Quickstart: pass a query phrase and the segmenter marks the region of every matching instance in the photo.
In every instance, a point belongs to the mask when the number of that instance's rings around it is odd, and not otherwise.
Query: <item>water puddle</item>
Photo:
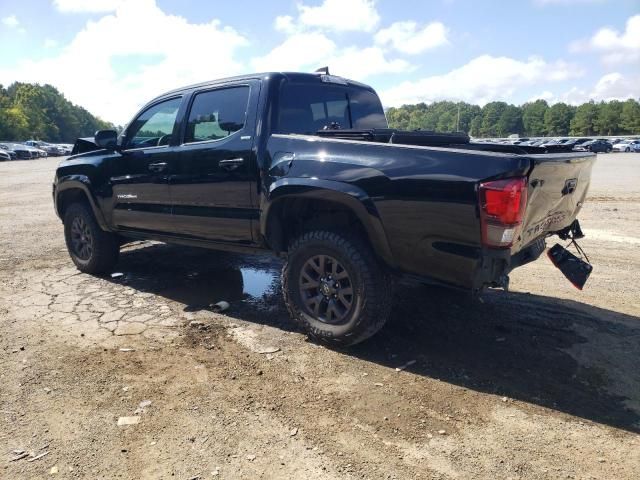
[[[143,245],[142,248],[132,248],[124,253],[122,263],[123,271],[111,276],[112,281],[125,284],[135,289],[153,293],[183,304],[186,311],[194,311],[210,309],[213,304],[223,301],[231,303],[231,310],[236,310],[244,304],[245,308],[262,311],[273,307],[279,301],[279,275],[281,268],[280,261],[269,256],[212,255],[197,249],[178,248],[162,245]],[[165,258],[160,269],[153,260],[160,257]]]
[[[243,302],[256,305],[271,303],[270,298],[277,299],[278,279],[279,269],[267,265],[263,268],[227,266],[210,268],[206,270],[194,270],[174,280],[179,280],[173,285],[168,285],[159,292],[163,296],[184,304],[187,311],[196,311],[210,308],[211,305],[221,301],[229,302],[233,308]]]
[[[263,270],[251,268],[242,268],[241,271],[244,287],[243,292],[255,298],[262,298],[265,294],[272,293],[274,289],[274,282],[277,277],[277,272],[270,269]]]

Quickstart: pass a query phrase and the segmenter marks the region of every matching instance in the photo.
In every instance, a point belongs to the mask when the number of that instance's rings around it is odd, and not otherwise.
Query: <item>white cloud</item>
[[[430,23],[419,29],[417,22],[411,21],[405,21],[403,22],[395,22],[390,27],[380,30],[375,36],[376,43],[383,46],[390,45],[397,50],[403,53],[414,55],[419,54],[427,50],[435,48],[444,45],[448,43],[447,35],[448,31],[444,24],[437,22]]]
[[[360,80],[376,75],[391,73],[408,73],[414,70],[414,67],[404,60],[398,59],[387,59],[382,49],[374,46],[362,49],[355,47],[350,47],[336,53],[325,61],[324,64],[329,65],[331,73],[345,77]]]
[[[59,11],[73,13],[86,12],[90,13],[111,12],[115,11],[126,0],[53,0],[54,5]],[[135,2],[139,0],[129,0],[129,2]]]
[[[338,31],[360,31],[369,32],[374,30],[381,19],[376,9],[374,0],[325,0],[318,6],[308,6],[301,3],[297,5],[298,13],[297,23],[304,27],[318,28],[320,29]],[[288,23],[293,27],[293,19],[289,17]]]
[[[283,32],[289,34],[294,34],[297,30],[293,17],[288,15],[278,16],[274,22],[274,26],[277,31]]]
[[[432,76],[414,81],[407,81],[380,93],[384,106],[395,106],[423,102],[431,102],[444,99],[451,100],[461,100],[482,105],[494,100],[509,100],[519,88],[534,85],[542,81],[561,81],[581,75],[582,71],[564,62],[550,63],[539,57],[531,57],[525,61],[521,61],[506,57],[495,57],[488,55],[483,55],[472,60],[466,64],[445,74]]]
[[[591,100],[598,101],[623,100],[631,98],[640,98],[640,75],[636,75],[626,76],[618,72],[613,72],[604,75],[599,79],[593,87],[585,89],[574,87],[562,94],[552,99],[552,103],[559,102],[563,102],[571,104],[578,105]]]
[[[607,64],[615,64],[625,62],[634,62],[640,60],[640,15],[636,15],[629,18],[626,23],[626,27],[624,32],[619,32],[616,30],[608,27],[602,28],[595,33],[590,39],[575,42],[570,46],[570,50],[574,52],[592,51],[600,53],[603,62]]]
[[[14,28],[18,27],[20,23],[18,19],[15,15],[10,15],[1,19],[2,24],[10,28]]]
[[[555,98],[554,94],[550,91],[546,90],[541,93],[533,96],[526,101],[529,102],[533,102],[540,99],[545,100],[548,102],[553,102]]]
[[[378,74],[407,72],[412,70],[410,64],[403,60],[396,59],[388,60],[380,47],[374,47],[360,48],[355,46],[340,48],[324,34],[319,32],[302,32],[290,35],[287,39],[264,56],[255,58],[251,62],[254,69],[261,71],[313,71],[320,67],[329,66],[332,74],[353,78],[362,79]]]
[[[58,41],[54,40],[55,39],[46,38],[43,44],[44,48],[54,48],[58,46]]]
[[[222,26],[218,20],[197,24],[189,23],[185,18],[166,14],[157,7],[154,0],[126,1],[118,7],[115,13],[103,16],[96,21],[89,21],[69,44],[62,46],[60,53],[43,60],[26,60],[9,68],[0,69],[0,83],[8,84],[14,81],[49,83],[57,87],[72,101],[107,120],[119,123],[127,122],[141,105],[164,91],[186,84],[233,75],[243,71],[243,67],[236,59],[237,50],[249,42],[231,27]]]
[[[337,47],[335,43],[323,34],[318,32],[312,32],[308,33],[296,33],[290,36],[282,43],[276,47],[263,57],[255,58],[251,62],[255,70],[264,71],[276,71],[280,70],[285,71],[307,70],[312,67],[318,68],[322,62],[336,51]]]

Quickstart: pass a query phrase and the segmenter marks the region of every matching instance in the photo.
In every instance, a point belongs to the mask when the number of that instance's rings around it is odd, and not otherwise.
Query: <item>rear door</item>
[[[151,232],[170,232],[172,228],[170,195],[168,181],[170,163],[178,156],[176,119],[182,102],[181,96],[160,101],[146,109],[130,124],[124,139],[121,155],[111,161],[111,182],[113,193],[112,224],[119,230],[137,230]]]
[[[196,92],[192,96],[189,109],[185,118],[184,137],[179,158],[175,156],[171,167],[170,190],[173,203],[173,215],[174,229],[177,234],[225,243],[252,244],[251,219],[257,219],[258,209],[252,205],[252,188],[257,182],[257,168],[253,147],[255,138],[256,118],[260,82],[256,80],[235,84],[231,84]]]

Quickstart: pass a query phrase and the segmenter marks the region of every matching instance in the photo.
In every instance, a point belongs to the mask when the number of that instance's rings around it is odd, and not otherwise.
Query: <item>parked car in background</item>
[[[58,146],[61,150],[62,151],[62,155],[71,155],[72,149],[73,149],[73,145],[71,144],[58,144]]]
[[[0,144],[0,150],[7,153],[10,157],[11,160],[15,160],[17,159],[17,155],[15,151],[8,146],[4,144]]]
[[[45,151],[28,145],[24,145],[29,151],[32,159],[44,157],[48,156],[47,155]]]
[[[619,152],[628,152],[635,151],[636,145],[640,144],[640,140],[625,140],[623,141],[618,143],[614,145],[613,146],[613,150]]]
[[[596,153],[608,153],[612,151],[613,147],[614,146],[605,139],[596,139],[574,146],[573,151],[588,151]]]
[[[45,142],[36,140],[29,140],[25,142],[24,141],[25,145],[45,151],[47,155],[54,156],[58,156],[63,155],[63,151],[59,146]]]
[[[11,157],[8,152],[2,149],[0,149],[0,161],[10,161],[11,159]]]
[[[10,150],[16,152],[16,159],[26,160],[38,157],[37,153],[29,147],[22,144],[9,142],[0,144],[0,148]]]
[[[576,139],[571,139],[563,144],[567,146],[571,146],[575,147],[584,143],[593,140],[589,138],[574,138]]]

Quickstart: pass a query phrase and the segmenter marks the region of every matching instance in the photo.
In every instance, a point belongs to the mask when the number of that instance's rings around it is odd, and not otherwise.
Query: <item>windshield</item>
[[[377,95],[370,90],[355,86],[327,84],[306,84],[284,83],[280,91],[280,99],[276,119],[276,127],[273,132],[282,133],[313,134],[319,130],[326,129],[364,129],[387,128],[387,123],[381,103]]]

